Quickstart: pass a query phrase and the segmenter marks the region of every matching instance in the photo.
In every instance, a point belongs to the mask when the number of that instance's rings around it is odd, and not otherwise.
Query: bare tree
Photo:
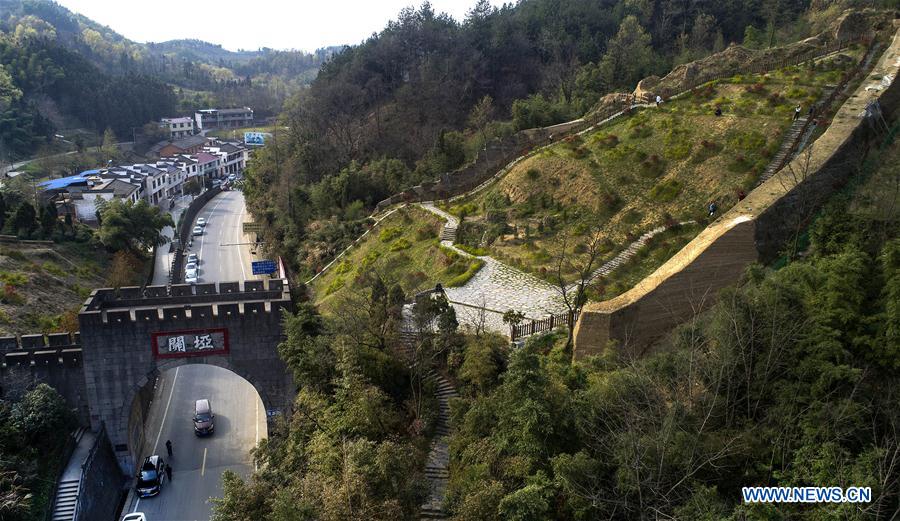
[[[566,348],[571,348],[574,340],[574,321],[587,301],[586,289],[593,279],[602,255],[602,237],[598,226],[593,226],[588,233],[587,242],[579,242],[575,236],[569,231],[562,231],[554,265],[553,282],[561,302],[566,307],[569,324]],[[579,246],[583,247],[583,253],[575,253]]]

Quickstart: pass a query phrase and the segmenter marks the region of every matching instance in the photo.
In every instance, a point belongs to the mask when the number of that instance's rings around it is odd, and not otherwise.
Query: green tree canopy
[[[621,86],[630,90],[650,71],[655,58],[651,45],[651,39],[635,16],[627,16],[622,21],[616,35],[609,40],[606,52],[601,61],[601,69],[608,86]]]
[[[105,204],[99,213],[102,218],[98,235],[102,244],[112,251],[125,250],[130,250],[143,256],[152,247],[165,241],[165,237],[159,233],[164,226],[175,226],[170,214],[161,211],[158,207],[149,205],[146,201],[141,200],[137,203],[115,199]]]

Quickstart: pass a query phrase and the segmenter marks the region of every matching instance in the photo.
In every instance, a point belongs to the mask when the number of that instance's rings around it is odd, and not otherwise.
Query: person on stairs
[[[795,109],[792,121],[796,121],[800,116],[800,115],[802,108],[800,104],[798,104]]]

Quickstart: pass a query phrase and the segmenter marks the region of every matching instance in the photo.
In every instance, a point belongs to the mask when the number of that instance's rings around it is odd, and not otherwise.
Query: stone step
[[[77,498],[78,494],[78,489],[71,489],[63,492],[57,493],[57,502],[65,500],[73,499]]]

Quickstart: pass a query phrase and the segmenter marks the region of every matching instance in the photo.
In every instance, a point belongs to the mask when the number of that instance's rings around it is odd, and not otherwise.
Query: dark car
[[[195,402],[195,413],[193,419],[195,435],[200,436],[209,435],[213,433],[214,429],[214,416],[208,399],[200,399]]]
[[[137,476],[137,482],[136,489],[138,496],[142,498],[154,496],[159,494],[164,477],[165,462],[159,455],[153,455],[145,458],[143,463]]]

